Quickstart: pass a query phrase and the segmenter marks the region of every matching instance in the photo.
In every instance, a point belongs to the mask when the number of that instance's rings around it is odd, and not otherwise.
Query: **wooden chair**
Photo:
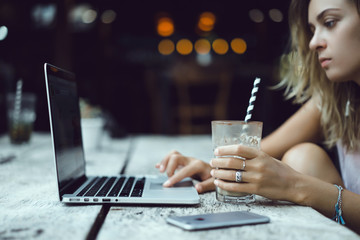
[[[178,111],[179,133],[182,134],[202,134],[211,132],[211,120],[223,120],[227,119],[227,107],[230,94],[230,91],[232,76],[227,69],[204,67],[194,64],[189,65],[177,66],[172,73],[173,82],[177,92],[178,98],[177,113]]]

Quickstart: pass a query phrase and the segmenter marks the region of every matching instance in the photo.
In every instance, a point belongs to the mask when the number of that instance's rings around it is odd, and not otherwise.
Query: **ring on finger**
[[[240,171],[236,171],[235,180],[238,184],[239,183],[242,182],[242,172]]]
[[[244,159],[243,162],[241,170],[244,171],[246,166],[246,161]]]

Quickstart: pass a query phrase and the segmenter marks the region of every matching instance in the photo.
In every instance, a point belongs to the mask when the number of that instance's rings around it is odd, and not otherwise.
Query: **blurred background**
[[[0,133],[6,133],[6,114],[5,95],[10,92],[15,92],[17,80],[23,79],[23,91],[37,94],[37,118],[35,124],[35,131],[49,131],[49,122],[43,68],[43,64],[47,62],[75,73],[78,79],[79,95],[90,105],[101,111],[113,136],[120,137],[129,134],[192,134],[211,133],[210,120],[219,119],[244,120],[252,86],[255,76],[262,79],[252,119],[264,121],[264,136],[273,130],[298,108],[289,101],[283,101],[283,91],[268,89],[279,81],[278,68],[280,56],[286,49],[289,34],[287,17],[288,0],[267,1],[255,0],[249,1],[181,0],[167,1],[163,0],[143,1],[103,0],[67,0],[59,1],[37,0],[0,0]]]

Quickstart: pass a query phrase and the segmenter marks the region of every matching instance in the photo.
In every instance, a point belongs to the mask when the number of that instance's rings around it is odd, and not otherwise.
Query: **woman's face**
[[[313,36],[309,44],[310,49],[317,53],[321,67],[325,70],[327,76],[330,80],[339,82],[344,81],[354,81],[360,86],[360,17],[356,7],[351,1],[345,0],[311,0],[309,6],[309,15],[308,20],[310,28],[313,32]]]

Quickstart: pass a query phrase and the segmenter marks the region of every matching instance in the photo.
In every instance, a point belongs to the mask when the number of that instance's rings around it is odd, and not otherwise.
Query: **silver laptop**
[[[170,188],[163,188],[162,185],[167,178],[163,176],[129,176],[125,175],[109,176],[87,176],[85,170],[85,164],[84,151],[82,139],[79,103],[79,98],[77,94],[77,84],[74,74],[49,64],[45,62],[44,66],[50,124],[59,194],[60,201],[67,203],[87,203],[92,204],[107,203],[130,204],[166,204],[191,205],[199,203],[199,197],[197,192],[192,183],[191,179],[187,179]]]

